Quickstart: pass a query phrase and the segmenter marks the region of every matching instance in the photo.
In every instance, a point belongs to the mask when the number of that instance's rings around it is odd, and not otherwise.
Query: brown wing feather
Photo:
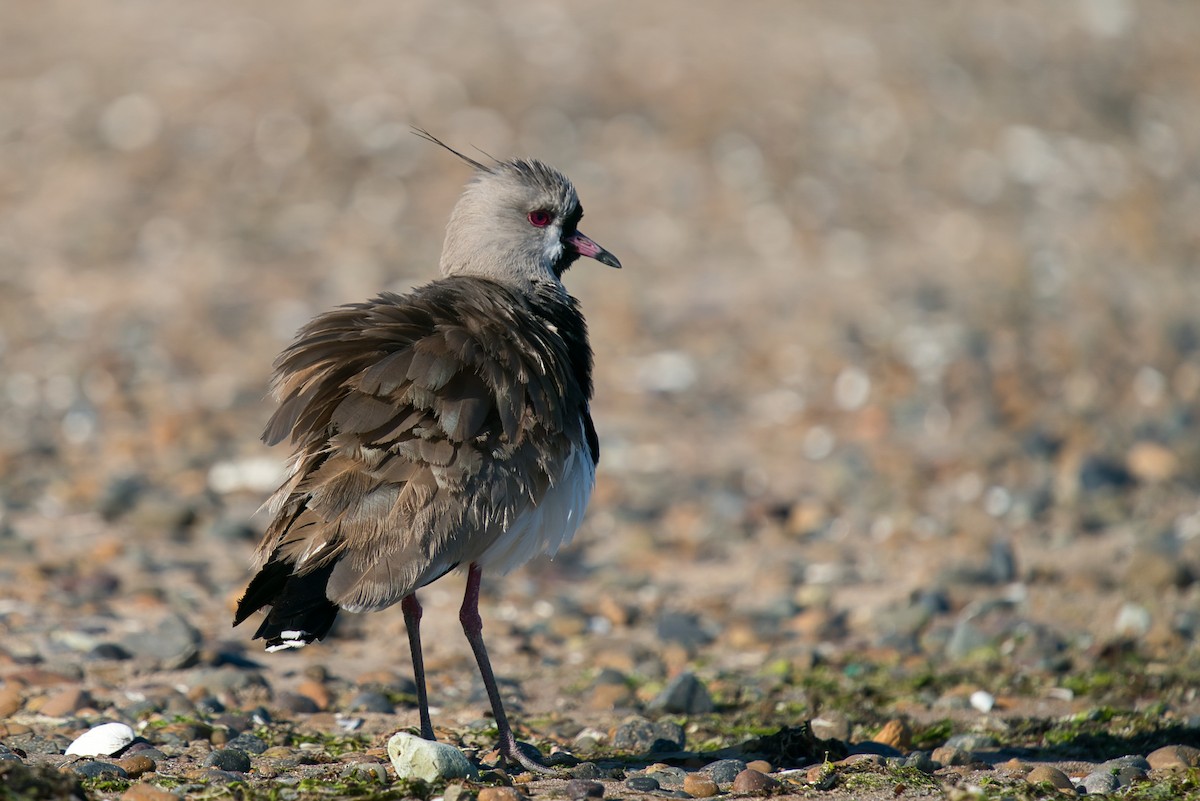
[[[512,518],[541,498],[560,471],[580,426],[566,422],[587,402],[588,390],[576,380],[568,344],[530,310],[528,301],[499,285],[478,279],[445,279],[406,297],[385,294],[373,301],[340,308],[312,320],[277,360],[274,387],[282,402],[263,434],[268,443],[290,437],[297,449],[292,474],[271,500],[275,516],[258,551],[259,566],[284,559],[300,574],[334,562],[326,593],[335,604],[352,609],[380,608],[396,601],[465,559],[482,552]]]

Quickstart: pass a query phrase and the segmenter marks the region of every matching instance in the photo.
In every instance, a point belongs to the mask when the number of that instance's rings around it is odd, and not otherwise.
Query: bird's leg
[[[420,637],[420,623],[423,610],[414,592],[404,597],[401,602],[411,653],[419,710],[421,737],[431,741],[435,740],[429,709],[423,661],[423,655]]]
[[[523,753],[520,746],[512,732],[505,713],[482,635],[482,621],[478,608],[482,570],[477,564],[472,563],[469,568],[465,593],[459,617],[466,637],[474,653],[492,709],[498,732],[498,748],[506,761],[518,764],[527,770],[536,773],[554,773],[551,769]]]

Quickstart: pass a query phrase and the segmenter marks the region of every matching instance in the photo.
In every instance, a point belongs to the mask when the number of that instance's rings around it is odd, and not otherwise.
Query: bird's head
[[[486,165],[462,155],[430,136],[425,136],[474,166],[476,172],[454,209],[448,224],[441,262],[444,275],[474,275],[528,286],[539,282],[560,281],[562,275],[579,256],[586,256],[613,267],[621,267],[617,258],[578,230],[583,211],[574,187],[568,178],[556,169],[537,160],[517,159]]]

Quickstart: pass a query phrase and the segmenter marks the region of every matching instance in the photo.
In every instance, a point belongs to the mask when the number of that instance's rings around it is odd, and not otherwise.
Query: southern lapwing
[[[434,739],[426,690],[419,628],[422,612],[415,591],[458,567],[466,571],[466,588],[459,617],[479,667],[498,729],[498,747],[505,760],[536,772],[547,769],[520,748],[507,721],[483,639],[478,604],[482,572],[505,573],[541,553],[554,554],[578,529],[593,487],[600,448],[590,414],[592,355],[578,302],[565,290],[561,276],[582,255],[616,268],[619,260],[577,229],[583,212],[573,184],[559,171],[532,158],[480,163],[417,131],[473,166],[475,173],[449,218],[440,265],[443,277],[404,295],[384,292],[372,300],[333,309],[309,322],[276,360],[273,387],[280,402],[262,437],[270,445],[290,438],[294,447],[289,476],[269,502],[272,519],[255,556],[255,574],[238,605],[234,626],[263,607],[270,607],[256,634],[270,651],[300,647],[326,636],[339,612],[380,610],[399,602],[405,619],[417,687],[421,737]]]

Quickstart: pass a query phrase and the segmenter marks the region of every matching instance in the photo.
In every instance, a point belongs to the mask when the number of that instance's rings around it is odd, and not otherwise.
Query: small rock
[[[310,679],[303,682],[297,687],[297,693],[302,696],[311,699],[319,711],[328,709],[332,700],[330,691],[322,682]]]
[[[1200,765],[1200,750],[1194,747],[1182,745],[1171,745],[1162,747],[1148,754],[1146,759],[1152,769],[1163,770],[1161,769],[1183,770]]]
[[[348,710],[354,712],[371,712],[392,714],[395,710],[395,706],[385,693],[372,690],[367,690],[356,693],[348,704]]]
[[[179,801],[178,795],[145,782],[140,782],[130,786],[121,796],[121,801]]]
[[[677,643],[690,651],[707,644],[713,640],[713,636],[703,625],[699,616],[688,613],[666,611],[661,614],[656,623],[656,632],[661,641]]]
[[[734,759],[723,759],[708,764],[699,771],[701,775],[706,775],[714,781],[718,786],[723,787],[730,785],[741,772],[747,769],[745,761]]]
[[[398,778],[405,779],[419,778],[429,782],[461,778],[477,778],[478,772],[459,749],[444,743],[428,741],[407,732],[398,732],[388,740],[387,751]],[[484,798],[481,792],[480,801]]]
[[[1074,791],[1075,787],[1068,776],[1061,770],[1055,767],[1046,765],[1037,765],[1026,776],[1026,781],[1034,785],[1047,783],[1060,790]]]
[[[933,750],[931,756],[932,760],[946,766],[961,766],[970,764],[973,760],[973,755],[968,751],[952,746],[946,745]]]
[[[1139,755],[1127,755],[1108,760],[1100,765],[1098,769],[1110,772],[1114,772],[1126,767],[1132,767],[1147,771],[1151,769],[1150,763],[1143,757]]]
[[[448,785],[443,794],[443,801],[475,801],[477,794],[473,791],[462,784],[455,783]]]
[[[1144,769],[1134,766],[1128,766],[1119,769],[1116,775],[1121,787],[1128,786],[1136,782],[1144,781],[1148,778],[1148,774]]]
[[[168,616],[150,631],[138,632],[125,637],[121,645],[136,657],[144,659],[163,669],[171,670],[189,667],[197,661],[202,637],[201,633],[181,616],[172,614]]]
[[[64,752],[68,755],[91,756],[108,756],[116,754],[131,744],[135,737],[133,729],[124,723],[110,722],[93,727],[73,741]]]
[[[714,703],[704,684],[692,672],[683,672],[674,678],[647,706],[652,710],[678,714],[703,714],[714,711]]]
[[[235,748],[214,749],[205,759],[203,763],[204,767],[212,767],[223,771],[245,773],[251,769],[251,760],[248,754]]]
[[[655,792],[661,788],[657,780],[645,775],[635,775],[627,778],[624,783],[629,789],[641,792]]]
[[[646,770],[644,775],[648,776],[656,780],[663,789],[681,789],[686,773],[682,768],[670,766],[660,765]]]
[[[7,685],[0,688],[0,718],[6,718],[11,716],[22,708],[23,704],[22,694],[19,688],[13,685]]]
[[[524,801],[524,797],[520,791],[516,788],[511,786],[491,786],[480,789],[478,797],[478,801]]]
[[[99,643],[93,647],[85,654],[84,658],[90,661],[123,661],[132,658],[132,654],[126,649],[115,643]]]
[[[705,798],[713,796],[718,793],[718,785],[713,779],[700,773],[690,773],[685,776],[682,789],[683,791],[696,798]]]
[[[596,799],[603,798],[605,790],[604,786],[601,782],[579,779],[573,779],[568,781],[565,788],[568,798],[572,801],[583,801],[586,799]]]
[[[69,765],[65,769],[86,778],[94,779],[102,777],[117,778],[128,778],[126,772],[117,765],[100,761],[80,761]]]
[[[201,772],[201,778],[209,783],[222,784],[229,784],[237,782],[244,782],[246,777],[240,772],[222,770],[217,768],[210,768]]]
[[[1110,771],[1094,771],[1086,776],[1081,782],[1081,786],[1088,795],[1104,795],[1115,791],[1119,788],[1120,783],[1116,775]]]
[[[769,775],[773,772],[773,766],[765,760],[760,759],[758,760],[753,760],[747,763],[747,768]]]
[[[315,714],[321,710],[313,699],[305,695],[285,691],[277,693],[274,700],[274,705],[279,709],[285,712],[295,714]]]
[[[127,756],[117,761],[117,765],[127,772],[130,778],[137,778],[146,773],[155,771],[157,767],[155,760],[141,753]]]
[[[982,690],[977,690],[970,695],[969,700],[970,705],[977,710],[984,713],[990,712],[995,705],[995,698],[992,694]]]
[[[914,768],[924,773],[931,774],[937,769],[938,765],[931,757],[930,753],[926,751],[914,751],[907,756],[903,762],[903,766]]]
[[[778,781],[758,771],[748,768],[739,773],[735,778],[732,785],[732,792],[737,793],[752,793],[767,792],[779,786]]]
[[[901,750],[906,750],[911,747],[912,730],[902,719],[893,719],[888,721],[874,737],[873,741]]]
[[[813,735],[820,739],[831,739],[845,742],[849,740],[851,735],[851,728],[849,720],[845,715],[834,711],[823,712],[819,717],[810,720],[810,725]]]
[[[973,752],[979,750],[985,750],[997,748],[998,744],[994,737],[980,733],[963,733],[961,734],[953,735],[946,740],[944,745]]]
[[[1141,441],[1134,444],[1127,453],[1126,464],[1130,473],[1139,480],[1152,483],[1162,482],[1170,479],[1176,475],[1179,465],[1178,457],[1168,448],[1160,443],[1149,441]]]
[[[345,766],[340,774],[340,778],[352,778],[361,781],[370,781],[381,784],[386,784],[388,780],[386,769],[383,764],[370,762],[353,762]],[[449,787],[445,798],[449,801]]]
[[[633,717],[625,721],[614,730],[610,739],[612,747],[617,750],[639,753],[667,752],[683,750],[685,743],[685,737],[682,727],[668,721],[651,722],[641,717]]]
[[[251,733],[245,732],[229,740],[226,744],[226,748],[236,749],[249,754],[259,755],[265,752],[268,748],[268,744],[261,738]]]
[[[88,692],[79,687],[72,687],[61,690],[45,699],[38,707],[37,711],[41,714],[50,717],[67,717],[83,709],[93,705],[94,701]]]

